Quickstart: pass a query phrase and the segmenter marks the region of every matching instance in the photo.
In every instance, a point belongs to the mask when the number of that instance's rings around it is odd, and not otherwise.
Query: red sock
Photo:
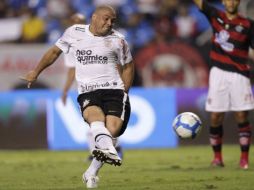
[[[242,160],[247,160],[248,162],[248,152],[242,152],[241,155],[241,160],[244,159]]]
[[[221,152],[214,152],[214,158],[220,160],[222,160],[222,156]]]

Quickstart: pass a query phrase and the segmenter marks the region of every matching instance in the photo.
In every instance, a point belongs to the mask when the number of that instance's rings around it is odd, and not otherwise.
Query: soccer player
[[[70,88],[74,81],[75,77],[75,64],[72,60],[74,55],[72,54],[74,53],[66,53],[68,54],[64,54],[64,61],[65,65],[68,69],[67,73],[67,77],[66,82],[64,86],[61,98],[64,105],[66,104],[67,95]],[[86,22],[85,16],[79,13],[74,13],[70,18],[70,26],[76,24],[85,24]],[[90,153],[92,154],[95,144],[94,143],[94,138],[93,138],[91,130],[88,130],[87,133],[87,140]],[[115,147],[121,159],[123,158],[123,153],[122,148],[117,138],[115,140]],[[91,154],[88,158],[88,161],[90,161],[94,158],[93,157]]]
[[[238,124],[239,141],[241,152],[239,166],[243,169],[248,169],[249,165],[248,156],[251,140],[251,126],[248,117],[248,111],[254,109],[254,103],[250,80],[250,68],[247,63],[248,57],[248,51],[250,47],[254,49],[254,26],[253,21],[238,15],[238,8],[241,0],[221,0],[226,10],[222,11],[212,6],[205,0],[194,0],[197,6],[199,7],[209,20],[213,30],[212,43],[212,47],[210,53],[210,58],[212,65],[210,72],[208,97],[206,103],[206,111],[211,112],[210,120],[210,142],[214,152],[214,158],[211,164],[214,166],[224,167],[222,152],[223,123],[225,112],[233,111],[235,119]]]
[[[92,15],[91,22],[89,25],[74,25],[68,28],[60,39],[44,55],[36,67],[22,78],[27,81],[28,89],[34,81],[35,82],[41,72],[46,68],[55,62],[62,52],[66,53],[73,52],[73,58],[72,60],[75,64],[75,74],[79,92],[78,100],[83,118],[90,126],[94,139],[96,148],[93,151],[94,158],[89,167],[83,175],[83,180],[86,184],[87,188],[96,188],[97,186],[99,169],[106,163],[120,166],[122,162],[114,146],[114,139],[123,134],[127,126],[130,114],[130,105],[128,95],[129,88],[131,87],[134,75],[134,67],[130,51],[126,41],[123,36],[112,28],[116,19],[116,12],[111,6],[98,6]]]

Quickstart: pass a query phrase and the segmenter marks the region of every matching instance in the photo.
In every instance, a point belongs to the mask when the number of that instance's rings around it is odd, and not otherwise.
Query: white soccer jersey
[[[105,36],[94,36],[89,30],[89,25],[73,25],[67,29],[61,38],[57,41],[55,45],[57,46],[65,53],[74,55],[68,57],[68,62],[74,63],[75,67],[76,78],[78,87],[79,94],[88,92],[93,91],[99,89],[124,89],[124,85],[119,73],[118,69],[118,65],[124,65],[132,61],[132,57],[127,43],[123,36],[117,31],[113,30],[112,34]]]
[[[64,57],[64,63],[66,67],[71,68],[75,67],[75,63],[73,62],[74,52],[67,52],[69,53],[65,53],[63,59]]]

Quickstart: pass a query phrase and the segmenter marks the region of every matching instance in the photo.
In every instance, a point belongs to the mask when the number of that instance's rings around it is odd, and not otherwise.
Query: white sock
[[[113,143],[114,147],[118,147],[119,146],[119,142],[118,138],[112,138]]]
[[[86,170],[85,175],[88,175],[86,176],[92,175],[97,176],[100,168],[103,166],[103,163],[99,161],[94,158],[91,163],[88,169]]]
[[[96,121],[97,122],[93,122],[90,124],[91,130],[92,133],[95,141],[95,146],[97,146],[99,148],[105,149],[109,149],[113,151],[115,151],[115,149],[113,145],[112,138],[111,134],[109,132],[105,126],[104,122]]]
[[[92,152],[93,151],[95,147],[95,143],[93,135],[91,130],[89,127],[89,130],[87,132],[87,139],[88,147],[91,154]]]

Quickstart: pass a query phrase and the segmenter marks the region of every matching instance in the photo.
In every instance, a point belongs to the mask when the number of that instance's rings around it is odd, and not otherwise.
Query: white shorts
[[[252,90],[251,85],[249,78],[237,73],[225,71],[216,67],[212,67],[209,77],[209,86],[208,95],[206,103],[206,111],[212,112],[216,112],[239,111],[245,111],[254,109],[254,102]]]

